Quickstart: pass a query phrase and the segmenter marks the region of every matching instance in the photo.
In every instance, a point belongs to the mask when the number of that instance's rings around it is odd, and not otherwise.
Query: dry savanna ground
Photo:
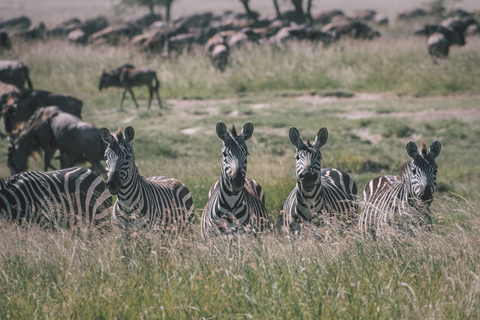
[[[164,319],[179,318],[243,318],[425,319],[480,319],[480,196],[480,37],[468,37],[466,46],[452,48],[448,62],[435,66],[426,51],[426,40],[410,34],[423,20],[404,23],[393,21],[391,25],[378,27],[383,36],[372,41],[343,40],[329,47],[294,41],[282,49],[275,46],[247,46],[233,52],[225,73],[215,71],[201,48],[169,59],[145,54],[127,46],[75,46],[61,39],[29,43],[13,42],[14,51],[0,55],[2,59],[17,59],[28,65],[35,88],[74,95],[84,101],[83,120],[114,130],[131,125],[135,128],[134,152],[139,168],[145,176],[164,175],[177,178],[187,184],[195,201],[197,229],[191,234],[173,236],[154,233],[129,238],[117,230],[101,235],[65,230],[52,231],[6,224],[0,225],[0,318]],[[438,160],[437,192],[432,206],[433,228],[412,237],[394,233],[384,240],[374,241],[355,230],[332,227],[314,228],[301,237],[283,234],[273,227],[287,196],[295,185],[294,148],[288,140],[288,129],[294,125],[305,139],[312,139],[323,125],[329,129],[329,140],[322,149],[324,167],[338,168],[353,175],[360,193],[367,182],[378,175],[399,173],[401,165],[408,157],[405,150],[406,141],[441,140],[442,150]],[[248,175],[263,185],[272,229],[259,236],[231,237],[205,241],[199,236],[198,224],[210,185],[220,177],[221,142],[214,132],[219,120],[238,127],[251,120],[256,128],[249,145]],[[121,90],[98,91],[98,77],[103,69],[109,70],[127,62],[156,69],[162,84],[160,91],[166,108],[160,110],[155,103],[147,110],[147,89],[134,88],[141,107],[137,111],[131,99],[125,100],[123,111],[118,108]],[[111,11],[111,1],[87,1],[75,4],[63,1],[0,1],[0,18],[24,14],[36,22],[45,21],[48,26],[73,16],[84,18],[103,13],[113,20],[122,16]],[[172,12],[175,17],[212,8],[241,10],[240,1],[198,1],[176,0]],[[393,18],[399,11],[422,5],[420,1],[386,2],[335,2],[344,11],[373,7]],[[5,159],[8,143],[4,138],[0,143],[0,177],[10,177]],[[251,1],[252,8],[266,14],[273,12],[270,1]],[[470,9],[479,9],[476,1],[448,2]],[[332,2],[314,1],[315,10],[332,9]],[[30,170],[42,170],[41,159],[30,158]],[[289,6],[287,1],[278,1],[283,8]]]

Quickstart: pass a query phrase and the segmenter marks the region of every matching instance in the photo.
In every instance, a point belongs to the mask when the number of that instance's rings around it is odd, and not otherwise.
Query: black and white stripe
[[[283,218],[284,224],[292,230],[300,232],[303,224],[311,222],[322,223],[324,218],[333,216],[339,218],[343,221],[349,223],[356,219],[357,211],[356,199],[357,189],[356,184],[351,176],[341,171],[334,169],[321,169],[321,165],[322,155],[320,149],[326,142],[328,138],[328,130],[324,127],[319,131],[312,145],[309,140],[305,145],[298,131],[295,127],[291,127],[289,134],[290,141],[297,149],[295,154],[296,164],[296,176],[297,184],[286,200],[283,209]]]
[[[112,220],[127,230],[134,230],[158,228],[162,231],[179,231],[189,225],[193,225],[194,215],[193,199],[188,189],[183,183],[176,179],[159,176],[146,178],[140,174],[134,159],[132,144],[135,132],[132,126],[125,128],[125,133],[118,131],[115,138],[106,127],[101,129],[102,138],[108,145],[105,153],[107,176],[107,186],[112,194],[117,195],[112,215]]]
[[[410,159],[402,165],[401,176],[380,176],[368,182],[363,191],[363,198],[364,202],[359,221],[359,227],[364,232],[371,232],[377,235],[382,234],[386,227],[390,226],[396,229],[405,227],[426,226],[431,225],[431,219],[429,211],[429,207],[433,200],[433,196],[436,188],[436,178],[438,167],[435,160],[441,152],[441,143],[436,139],[431,145],[427,154],[427,145],[422,141],[420,151],[414,142],[410,141],[405,146]]]
[[[19,223],[36,223],[46,226],[57,226],[71,228],[81,224],[86,225],[91,225],[101,228],[108,226],[110,219],[108,208],[112,206],[111,194],[106,188],[103,180],[88,168],[73,167],[71,168],[47,172],[26,172],[14,175],[5,181],[1,180],[0,201],[0,220],[9,221],[15,221]]]
[[[256,181],[246,176],[248,149],[245,142],[252,136],[254,128],[252,122],[247,122],[238,136],[234,125],[232,128],[232,135],[229,134],[225,124],[221,121],[217,123],[216,130],[218,137],[223,141],[222,156],[222,168],[221,179],[214,183],[210,189],[208,201],[203,211],[201,225],[202,235],[205,236],[213,231],[217,230],[223,233],[246,232],[256,232],[261,231],[266,227],[268,220],[263,189]]]

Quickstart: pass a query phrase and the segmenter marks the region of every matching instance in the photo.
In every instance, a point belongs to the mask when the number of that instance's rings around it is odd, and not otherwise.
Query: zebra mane
[[[422,140],[421,143],[421,154],[422,156],[426,156],[427,154],[427,146],[424,140]]]
[[[401,176],[402,180],[406,180],[404,179],[410,176],[409,175],[411,171],[411,165],[413,162],[413,160],[411,159],[409,159],[402,164],[401,169]]]
[[[124,138],[123,132],[122,131],[120,127],[119,127],[116,133],[115,134],[118,141],[123,140]]]
[[[232,137],[235,138],[237,137],[237,133],[235,125],[232,125],[231,134],[232,132]]]

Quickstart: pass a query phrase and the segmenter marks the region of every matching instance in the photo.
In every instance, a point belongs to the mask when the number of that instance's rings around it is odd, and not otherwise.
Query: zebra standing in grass
[[[124,133],[119,129],[115,137],[105,127],[101,128],[101,136],[108,145],[105,153],[107,176],[106,184],[111,193],[117,196],[112,215],[112,219],[126,230],[150,229],[158,227],[163,231],[178,231],[193,223],[194,215],[193,199],[188,189],[183,183],[176,179],[158,176],[146,178],[140,174],[134,159],[132,144],[134,133],[133,127],[127,126]]]
[[[108,208],[112,206],[111,195],[102,179],[88,168],[74,167],[61,170],[46,172],[26,172],[14,175],[7,180],[0,180],[0,221],[15,221],[19,223],[36,223],[46,226],[56,226],[72,228],[80,224],[93,225],[101,229],[109,225],[110,219]]]
[[[350,175],[341,171],[334,169],[321,169],[321,165],[322,155],[320,149],[326,142],[328,138],[328,133],[327,128],[323,127],[318,133],[312,145],[309,140],[305,145],[298,131],[295,127],[291,127],[289,134],[290,141],[296,148],[296,176],[297,184],[286,200],[283,209],[283,220],[284,224],[294,231],[301,232],[303,224],[314,221],[321,224],[323,219],[330,216],[335,216],[342,219],[345,222],[350,223],[356,219],[357,210],[356,200],[357,188],[356,184]]]
[[[381,235],[387,226],[406,229],[419,225],[428,227],[431,223],[429,207],[432,202],[436,186],[436,176],[438,167],[435,160],[439,156],[441,149],[440,141],[436,140],[431,145],[427,154],[427,145],[422,141],[420,151],[414,142],[409,141],[406,146],[406,150],[410,159],[402,165],[401,176],[381,176],[373,179],[364,187],[363,198],[364,203],[359,220],[359,227],[364,232],[372,232],[375,236]]]
[[[217,123],[216,130],[218,137],[223,141],[222,156],[222,164],[221,179],[214,183],[210,189],[208,201],[203,211],[201,222],[201,230],[204,237],[209,233],[216,230],[226,234],[230,233],[250,231],[255,232],[261,231],[267,226],[268,220],[263,189],[256,181],[246,176],[248,149],[245,142],[250,139],[255,128],[251,122],[246,122],[239,136],[234,125],[232,128],[232,135],[229,134],[225,124],[221,121]]]

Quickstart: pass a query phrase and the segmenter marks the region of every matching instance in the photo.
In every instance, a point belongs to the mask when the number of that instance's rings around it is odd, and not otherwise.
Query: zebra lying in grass
[[[437,165],[435,159],[439,156],[441,149],[440,141],[436,140],[431,145],[427,153],[427,145],[422,141],[420,151],[414,142],[409,141],[406,146],[406,150],[410,159],[402,165],[401,176],[380,176],[370,181],[365,187],[363,193],[363,199],[364,203],[359,220],[359,229],[365,233],[370,232],[377,236],[383,235],[387,227],[406,230],[416,226],[427,227],[431,224],[429,207],[432,202],[436,186]]]
[[[344,222],[351,223],[357,218],[357,207],[356,203],[357,187],[352,177],[346,173],[335,169],[322,169],[321,164],[322,156],[320,148],[325,144],[328,138],[328,132],[326,127],[321,128],[317,134],[313,144],[309,141],[305,144],[296,127],[291,127],[289,134],[290,141],[296,148],[296,176],[297,184],[286,200],[283,209],[283,222],[290,230],[301,232],[303,225],[314,221],[318,224],[322,224],[326,218],[331,216],[339,218]]]
[[[152,177],[146,178],[141,175],[134,159],[132,144],[134,136],[134,127],[127,126],[124,133],[120,130],[113,136],[107,128],[101,128],[102,139],[108,144],[105,154],[107,177],[106,184],[111,193],[117,196],[112,215],[112,219],[119,225],[129,231],[159,227],[163,231],[178,231],[189,225],[193,225],[194,215],[193,199],[187,187],[180,181],[172,178],[162,177]]]
[[[223,141],[222,156],[222,165],[221,178],[211,186],[207,203],[203,211],[201,222],[201,230],[204,237],[217,229],[220,233],[229,233],[250,231],[255,232],[261,231],[268,225],[268,220],[263,189],[256,181],[246,176],[248,149],[245,142],[250,139],[253,133],[254,127],[251,122],[247,122],[238,136],[234,125],[232,128],[232,135],[229,134],[225,124],[221,121],[217,123],[216,130],[218,137]]]
[[[102,179],[89,169],[77,167],[47,172],[26,172],[12,176],[6,181],[0,180],[0,221],[23,223],[35,223],[48,227],[57,226],[71,228],[82,225],[93,226],[102,229],[107,227],[110,223],[109,209],[112,205],[111,196]]]

